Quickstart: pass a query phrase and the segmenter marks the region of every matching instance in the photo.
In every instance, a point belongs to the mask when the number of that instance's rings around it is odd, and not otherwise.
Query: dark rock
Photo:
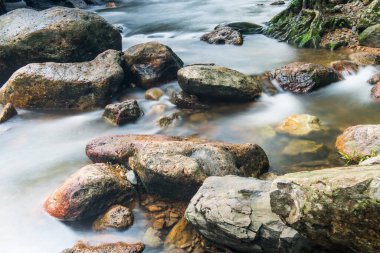
[[[7,103],[0,111],[0,123],[6,122],[6,121],[15,116],[18,114],[16,110],[11,103]]]
[[[7,12],[6,7],[3,0],[0,0],[0,15],[5,14]]]
[[[80,241],[79,240],[72,248],[64,250],[60,253],[139,253],[143,252],[144,248],[145,248],[144,244],[140,243],[132,244],[122,243],[124,242],[111,243],[101,244],[97,246],[90,246]]]
[[[270,196],[271,210],[280,216],[285,223],[315,243],[324,246],[333,252],[378,253],[380,248],[380,241],[378,236],[380,232],[380,217],[378,213],[380,206],[380,165],[373,166],[345,167],[287,174],[276,179],[272,184]]]
[[[124,79],[124,72],[121,66],[122,59],[119,52],[114,50],[108,50],[98,56],[93,61],[78,63],[32,63],[16,71],[7,82],[0,90],[0,101],[3,103],[11,103],[16,107],[23,108],[62,109],[66,108],[77,109],[86,109],[104,106],[120,88]]]
[[[121,50],[121,35],[116,29],[97,14],[76,9],[72,9],[60,7],[56,7],[42,11],[35,11],[31,9],[19,9],[0,16],[0,84],[6,81],[14,71],[30,63],[35,63],[51,61],[54,62],[74,62],[87,61],[91,60],[101,53],[108,49],[112,49]]]
[[[378,24],[369,27],[362,32],[359,37],[359,39],[360,45],[369,47],[380,48],[380,24]]]
[[[376,74],[371,77],[367,82],[371,84],[375,84],[380,82],[380,72]]]
[[[142,112],[136,100],[127,100],[120,103],[112,104],[107,105],[103,114],[103,118],[107,120],[109,122],[115,125],[122,125],[124,124],[133,122],[137,120],[142,114]]]
[[[330,63],[330,67],[337,71],[338,73],[343,74],[354,74],[358,72],[359,66],[359,65],[351,61],[345,60],[338,60],[340,61],[335,61]]]
[[[274,70],[271,73],[271,78],[277,82],[283,89],[295,93],[301,94],[310,92],[340,80],[340,76],[334,69],[325,67],[321,65],[317,64],[300,62],[295,62]]]
[[[283,1],[275,1],[270,4],[271,5],[283,5],[286,3]]]
[[[278,216],[271,211],[270,198],[271,181],[265,181],[252,178],[245,178],[233,176],[226,176],[222,177],[208,177],[191,201],[186,211],[185,216],[196,228],[203,236],[217,244],[221,244],[237,252],[255,252],[259,253],[272,252],[295,253],[307,253],[312,252],[313,245],[306,239],[293,229],[285,225]]]
[[[170,97],[170,102],[176,105],[177,108],[184,109],[209,109],[210,107],[208,105],[201,103],[195,95],[189,95],[184,92],[173,92]]]
[[[133,221],[133,216],[134,218],[132,211],[127,207],[120,205],[115,205],[111,207],[105,212],[105,213],[97,218],[93,224],[93,229],[97,231],[104,230],[108,228],[119,229],[117,230],[122,230],[126,229],[132,225]]]
[[[188,94],[195,95],[202,99],[208,100],[231,101],[242,102],[255,100],[261,93],[261,86],[255,78],[243,74],[237,71],[218,66],[211,66],[195,65],[182,68],[178,72],[178,81],[183,91]]]
[[[127,63],[127,68],[126,72],[132,72],[132,82],[143,88],[148,89],[154,86],[158,86],[165,83],[176,79],[178,70],[183,66],[183,62],[168,46],[155,42],[149,42],[136,45],[129,48],[124,52],[124,56]]]
[[[217,175],[221,176],[229,174],[247,176],[258,176],[267,170],[269,165],[268,159],[264,151],[258,145],[250,144],[234,144],[223,142],[219,142],[204,140],[196,138],[186,138],[156,135],[121,135],[97,138],[93,140],[87,145],[86,150],[87,155],[93,162],[106,162],[123,164],[134,170],[149,193],[161,194],[166,197],[180,199],[188,199],[192,197],[207,176]]]
[[[135,196],[136,192],[133,186],[128,182],[125,174],[126,172],[121,166],[97,163],[85,166],[68,178],[63,185],[56,189],[50,197],[45,202],[44,206],[46,211],[52,216],[65,221],[71,221],[80,220],[97,215],[101,214],[111,206],[115,204],[122,204],[131,200]]]
[[[202,35],[200,39],[210,44],[223,44],[242,45],[243,43],[243,37],[241,33],[239,31],[229,27],[225,26],[221,26],[219,27],[215,27],[217,28],[213,31],[209,33]]]
[[[257,24],[246,22],[233,22],[235,23],[222,24],[215,27],[214,30],[217,30],[223,27],[228,27],[238,31],[242,34],[257,34],[262,32],[263,27]]]
[[[349,56],[352,61],[360,65],[379,65],[380,63],[380,55],[366,52],[358,52],[360,53],[356,53],[352,54]]]

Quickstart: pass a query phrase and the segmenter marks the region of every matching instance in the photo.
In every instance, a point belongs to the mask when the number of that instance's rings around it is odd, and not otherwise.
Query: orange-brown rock
[[[134,218],[132,210],[127,207],[120,205],[114,205],[109,208],[106,212],[97,218],[93,224],[93,229],[98,231],[108,229],[106,228],[111,228],[121,230],[126,229],[132,225],[133,224],[133,220]]]

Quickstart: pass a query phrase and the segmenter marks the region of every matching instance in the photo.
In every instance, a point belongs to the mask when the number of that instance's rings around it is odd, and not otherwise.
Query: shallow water
[[[271,97],[263,95],[258,102],[235,105],[219,105],[209,112],[190,115],[185,114],[171,126],[161,129],[156,122],[161,116],[169,116],[176,110],[166,96],[155,102],[143,100],[143,91],[135,90],[124,96],[137,98],[146,115],[135,123],[118,128],[113,127],[103,122],[101,110],[84,113],[43,112],[21,111],[19,116],[0,126],[0,207],[0,214],[2,221],[0,227],[0,245],[3,252],[12,253],[45,253],[59,252],[63,249],[71,246],[78,240],[98,242],[123,240],[129,242],[141,241],[147,222],[140,210],[135,210],[136,219],[132,228],[124,232],[93,233],[89,228],[74,228],[50,217],[43,212],[41,207],[44,199],[72,173],[89,162],[84,151],[86,143],[94,137],[113,134],[143,133],[148,134],[187,135],[194,134],[204,137],[239,143],[250,142],[260,144],[268,154],[271,164],[271,170],[277,173],[284,173],[297,170],[299,166],[311,169],[320,165],[331,166],[340,164],[333,149],[335,139],[341,129],[350,125],[380,122],[380,116],[377,112],[379,106],[369,100],[370,85],[365,81],[377,71],[373,66],[361,69],[359,73],[311,94],[300,96],[284,93]],[[303,60],[325,64],[336,59],[344,59],[348,57],[343,53],[334,53],[323,50],[300,50],[260,35],[246,36],[242,47],[209,45],[198,40],[201,34],[212,29],[216,25],[223,22],[245,21],[259,23],[267,21],[285,7],[269,6],[270,1],[242,0],[233,1],[217,0],[204,1],[196,0],[150,0],[137,0],[120,3],[118,9],[96,9],[98,13],[114,24],[124,25],[123,49],[138,43],[155,40],[168,45],[188,64],[195,63],[214,63],[235,69],[248,74],[257,74],[296,60]],[[273,127],[286,117],[296,113],[307,113],[318,116],[328,130],[326,135],[312,138],[317,141],[324,143],[332,150],[328,159],[311,164],[294,166],[294,162],[281,155],[281,151],[291,139],[280,135],[273,136]],[[174,81],[164,86],[165,90],[178,89],[178,84]],[[161,252],[149,248],[146,252]],[[265,3],[265,7],[257,6],[257,3]]]

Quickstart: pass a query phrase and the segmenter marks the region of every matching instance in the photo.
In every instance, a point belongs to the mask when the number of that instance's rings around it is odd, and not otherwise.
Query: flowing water
[[[238,143],[258,143],[264,148],[270,159],[272,171],[279,174],[297,170],[301,167],[313,168],[341,164],[333,149],[334,142],[341,129],[350,125],[370,123],[380,123],[379,105],[374,104],[369,98],[371,86],[365,81],[377,71],[374,67],[361,68],[358,74],[347,76],[345,80],[331,85],[311,94],[300,96],[284,93],[271,97],[264,95],[257,102],[237,105],[220,105],[208,112],[200,112],[193,114],[184,114],[169,127],[161,128],[156,123],[159,118],[171,115],[176,110],[166,96],[155,102],[143,100],[143,91],[133,90],[122,98],[137,98],[146,115],[135,123],[117,128],[110,126],[101,119],[102,109],[85,113],[21,111],[19,116],[0,126],[0,215],[2,219],[0,227],[0,247],[3,253],[53,253],[71,246],[78,240],[97,242],[112,242],[117,241],[136,242],[141,240],[148,222],[139,208],[135,208],[135,224],[125,232],[94,233],[87,227],[75,227],[59,222],[42,211],[43,200],[71,174],[89,162],[84,151],[86,143],[94,137],[105,135],[134,133],[147,134],[188,135],[193,134],[208,138]],[[260,35],[245,36],[244,46],[215,46],[199,41],[200,35],[222,22],[246,21],[263,24],[285,7],[269,6],[269,1],[247,0],[139,0],[129,1],[125,0],[114,9],[99,8],[94,10],[112,23],[123,26],[123,49],[138,43],[155,40],[168,45],[187,63],[214,63],[235,69],[248,74],[258,74],[297,60],[302,60],[326,64],[333,60],[347,58],[346,54],[321,50],[298,49]],[[328,146],[331,151],[327,159],[296,165],[285,156],[281,155],[281,151],[291,138],[276,135],[273,129],[283,118],[298,113],[306,113],[318,116],[328,131],[325,135],[313,139]],[[174,82],[164,85],[163,90],[178,89],[178,84]],[[146,249],[146,252],[160,252],[161,250]],[[258,7],[259,2],[266,5]]]

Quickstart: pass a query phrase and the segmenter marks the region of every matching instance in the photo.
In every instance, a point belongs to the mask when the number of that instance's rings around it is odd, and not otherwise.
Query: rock
[[[240,102],[254,100],[261,94],[261,88],[259,83],[253,78],[234,70],[218,66],[212,66],[194,65],[192,66],[184,67],[178,71],[178,81],[183,91],[188,94],[195,95],[203,99],[225,101],[235,101]]]
[[[127,179],[131,184],[136,185],[138,184],[138,180],[134,172],[134,171],[131,170],[127,172],[126,175]]]
[[[237,30],[234,29],[227,26],[221,26],[216,28],[214,31],[207,33],[201,36],[200,40],[206,42],[210,44],[223,44],[242,45],[243,43],[243,37],[241,33]]]
[[[0,15],[5,14],[7,12],[6,7],[3,0],[0,0]]]
[[[252,75],[251,77],[254,79],[259,83],[263,93],[265,93],[270,96],[272,96],[276,95],[280,92],[278,88],[273,84],[270,78],[270,74],[269,72],[265,72],[265,73],[258,75]]]
[[[95,4],[91,1],[77,0],[27,0],[23,2],[27,3],[26,4],[26,6],[33,8],[33,9],[42,10],[54,7],[56,6],[60,6],[72,8],[84,8],[88,7],[88,4]],[[16,7],[19,8],[21,7]]]
[[[282,149],[282,154],[286,156],[293,161],[300,161],[309,160],[322,159],[327,157],[328,153],[328,149],[324,144],[320,144],[314,141],[308,140],[293,140],[289,142],[289,144]]]
[[[378,25],[374,25],[367,28],[360,34],[359,39],[360,45],[369,47],[380,48],[380,24],[376,24]]]
[[[176,79],[178,70],[183,67],[183,61],[174,53],[170,47],[156,42],[149,42],[136,45],[129,48],[124,52],[124,56],[127,63],[127,68],[126,72],[132,72],[132,82],[138,86],[143,88],[148,89],[154,86],[158,86],[165,83]]]
[[[379,65],[380,63],[380,55],[375,54],[366,52],[358,52],[360,53],[355,53],[350,55],[349,58],[354,62],[360,65]]]
[[[232,22],[234,23],[223,24],[219,25],[214,28],[214,30],[217,30],[223,27],[228,27],[238,31],[242,34],[257,34],[262,32],[263,27],[257,24],[246,22]]]
[[[320,119],[315,116],[307,114],[297,114],[288,117],[280,123],[280,124],[276,129],[276,131],[282,133],[294,136],[298,136],[302,137],[309,136],[316,133],[320,132],[323,130],[319,120]]]
[[[379,252],[380,246],[379,236],[380,232],[380,218],[378,211],[380,207],[380,165],[375,166],[334,168],[315,171],[287,174],[273,181],[270,197],[271,208],[273,212],[279,215],[284,222],[314,242],[328,248],[333,252],[341,252],[374,253]]]
[[[376,155],[380,150],[380,125],[357,125],[345,129],[343,133],[339,136],[337,138],[335,146],[339,152],[349,157],[348,158],[358,162],[363,159],[367,157],[371,157]]]
[[[0,111],[0,123],[4,123],[5,122],[11,118],[17,115],[18,114],[16,110],[11,103],[7,103]]]
[[[367,166],[371,165],[380,164],[380,155],[376,155],[376,156],[366,159],[365,160],[360,162],[359,165],[362,166]]]
[[[201,103],[195,95],[189,95],[184,92],[175,92],[171,94],[170,98],[170,102],[174,104],[177,108],[184,109],[208,109],[211,107],[207,105],[202,103]]]
[[[155,248],[159,247],[163,243],[161,239],[160,238],[161,233],[157,230],[151,227],[149,227],[146,231],[143,237],[143,241],[146,245],[150,247]]]
[[[380,72],[378,72],[378,73],[372,76],[367,82],[374,85],[375,84],[379,82],[380,82]]]
[[[338,60],[340,61],[335,61],[330,63],[330,67],[337,71],[338,73],[343,74],[354,74],[358,72],[359,66],[359,65],[351,61],[345,60]]]
[[[50,61],[57,62],[78,62],[91,60],[101,53],[108,49],[121,50],[121,35],[113,26],[109,24],[100,16],[92,12],[88,12],[77,9],[72,9],[61,7],[56,7],[41,11],[35,11],[31,9],[19,9],[6,14],[0,17],[0,85],[6,81],[16,70],[30,63],[37,63]]]
[[[295,62],[274,70],[271,73],[271,78],[279,84],[282,89],[289,91],[299,94],[307,93],[313,91],[330,84],[336,82],[340,80],[340,76],[336,71],[331,68],[328,68],[318,64],[299,62]]]
[[[32,63],[16,71],[0,90],[0,100],[4,103],[11,103],[16,107],[28,109],[87,109],[104,106],[120,88],[124,78],[124,73],[121,67],[121,57],[119,52],[114,50],[108,50],[98,56],[93,61],[78,63]]]
[[[358,25],[358,30],[361,31],[370,26],[375,25],[380,23],[380,1],[378,0],[369,0],[368,2],[367,0],[366,8],[360,13],[358,22],[357,27]]]
[[[271,5],[283,5],[286,3],[283,1],[275,1],[270,4]]]
[[[103,118],[112,124],[117,125],[122,125],[124,124],[133,122],[137,120],[142,114],[142,112],[136,100],[130,99],[119,103],[107,105],[103,114]]]
[[[178,222],[170,231],[165,240],[165,246],[168,248],[175,247],[173,248],[178,248],[182,249],[190,247],[199,237],[199,235],[191,223],[187,222],[186,218],[181,218]]]
[[[112,228],[120,230],[122,230],[126,229],[132,225],[133,221],[133,216],[134,218],[132,211],[127,207],[120,205],[114,205],[109,208],[105,213],[97,218],[93,224],[93,229],[97,231],[104,230],[108,228]]]
[[[101,244],[97,246],[90,246],[84,243],[84,242],[78,241],[72,248],[64,250],[60,253],[139,253],[143,252],[144,248],[145,248],[144,244],[140,243],[132,244],[122,243],[124,242],[111,243]]]
[[[161,89],[157,88],[152,88],[148,90],[144,93],[144,95],[145,99],[152,100],[159,100],[164,94],[164,93]]]
[[[371,90],[371,98],[376,102],[380,102],[380,82],[379,82],[373,86]]]
[[[272,213],[270,203],[270,193],[271,181],[265,181],[252,178],[245,178],[233,176],[225,176],[223,177],[211,177],[207,178],[197,193],[192,199],[186,211],[186,217],[204,237],[218,244],[221,244],[239,252],[256,252],[260,253],[269,252],[298,253],[306,253],[311,252],[312,245],[297,232],[284,224],[276,214]]]
[[[187,138],[156,135],[119,135],[117,136],[100,137],[93,140],[87,145],[86,150],[87,155],[93,162],[100,162],[119,163],[131,168],[135,171],[148,193],[159,194],[168,198],[181,199],[190,199],[195,193],[206,178],[214,175],[221,176],[230,174],[246,176],[258,176],[267,170],[269,165],[267,157],[265,153],[258,145],[250,144],[234,144],[223,142],[210,141],[196,138]]]
[[[176,123],[178,123],[181,118],[182,120],[182,116],[179,112],[175,112],[171,114],[172,115],[161,117],[157,122],[157,123],[161,128],[165,128],[174,125]]]
[[[127,181],[124,170],[121,166],[104,164],[99,163],[85,166],[71,176],[58,188],[54,192],[45,202],[44,207],[47,212],[58,219],[65,221],[69,221],[82,220],[103,213],[106,209],[115,204],[122,204],[132,199],[136,193],[134,187]]]

